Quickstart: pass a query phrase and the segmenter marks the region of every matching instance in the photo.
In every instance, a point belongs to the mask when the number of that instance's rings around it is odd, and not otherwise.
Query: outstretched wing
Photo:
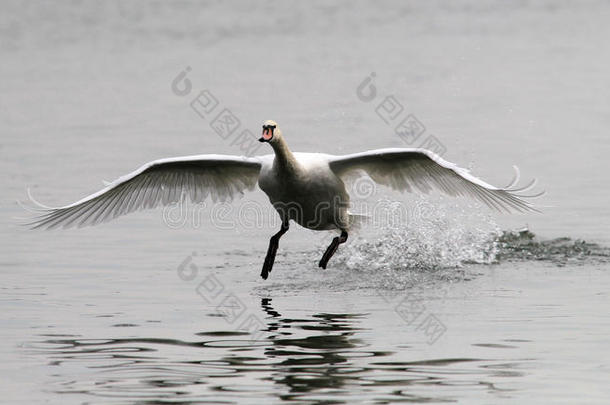
[[[32,228],[48,228],[95,225],[138,210],[152,208],[177,202],[186,194],[192,202],[202,202],[209,196],[215,201],[226,201],[248,189],[254,189],[262,163],[258,159],[238,156],[216,155],[198,155],[157,160],[146,164],[135,171],[116,180],[103,189],[72,204],[62,207],[48,209],[31,223]]]
[[[398,148],[394,149],[382,149],[342,156],[335,156],[329,159],[330,168],[340,177],[346,176],[349,172],[358,171],[364,171],[377,183],[390,187],[395,190],[412,192],[416,188],[419,192],[427,193],[434,188],[452,196],[468,196],[476,199],[490,207],[499,211],[537,211],[531,204],[521,198],[512,190],[495,187],[471,175],[469,171],[443,159],[434,153],[424,149],[414,148]]]

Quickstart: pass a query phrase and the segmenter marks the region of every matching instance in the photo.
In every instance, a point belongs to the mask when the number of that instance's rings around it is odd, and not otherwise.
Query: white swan
[[[425,193],[434,188],[452,196],[470,196],[499,211],[536,211],[531,204],[513,193],[518,190],[494,187],[473,176],[467,171],[424,149],[410,148],[380,149],[342,156],[317,153],[294,153],[290,151],[277,124],[270,120],[264,122],[262,135],[259,141],[269,143],[275,154],[255,157],[219,155],[200,155],[157,160],[149,163],[109,184],[105,188],[74,203],[63,207],[49,209],[30,224],[35,228],[47,228],[94,225],[137,210],[178,202],[185,193],[194,202],[202,202],[209,196],[215,201],[225,201],[244,191],[253,189],[257,182],[277,211],[282,221],[281,230],[271,237],[261,276],[266,279],[273,265],[280,238],[288,229],[290,220],[312,230],[339,230],[342,234],[334,238],[318,264],[324,269],[340,244],[345,242],[354,217],[348,212],[349,196],[343,180],[348,173],[367,174],[377,183],[402,191],[418,190]]]

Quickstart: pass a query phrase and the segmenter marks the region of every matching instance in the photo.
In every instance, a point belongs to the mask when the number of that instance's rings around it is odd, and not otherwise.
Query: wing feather
[[[342,156],[332,156],[329,160],[329,166],[339,177],[344,177],[355,172],[364,172],[379,184],[388,186],[395,190],[412,192],[416,190],[426,193],[436,189],[450,196],[459,197],[471,197],[498,211],[512,212],[512,210],[521,212],[530,211],[537,211],[530,202],[526,201],[513,190],[495,187],[470,174],[467,170],[443,159],[439,156],[425,149],[412,148],[382,149]]]
[[[72,204],[62,207],[45,209],[42,214],[34,219],[30,224],[33,228],[51,229],[49,228],[95,225],[135,211],[178,202],[185,196],[195,203],[201,202],[210,197],[215,201],[227,201],[247,190],[253,189],[257,181],[261,163],[260,159],[222,155],[198,155],[158,160],[148,163],[135,171],[114,181],[103,189]]]

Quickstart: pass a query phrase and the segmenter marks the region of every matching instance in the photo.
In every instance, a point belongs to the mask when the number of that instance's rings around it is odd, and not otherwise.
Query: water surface
[[[468,1],[445,3],[400,2],[287,4],[269,1],[258,5],[190,2],[3,2],[0,8],[0,156],[3,192],[0,202],[2,258],[0,262],[0,382],[3,402],[76,404],[245,403],[553,403],[607,403],[610,304],[608,187],[608,46],[610,8],[603,2],[542,2],[491,6]],[[278,120],[293,150],[345,153],[380,147],[418,146],[431,135],[441,143],[446,158],[469,168],[492,184],[506,185],[518,164],[524,185],[533,177],[548,195],[535,201],[544,214],[501,217],[471,202],[390,193],[383,189],[365,199],[370,204],[405,204],[407,215],[391,227],[365,227],[353,235],[324,272],[315,266],[333,235],[292,228],[282,240],[274,271],[265,283],[258,276],[268,241],[278,226],[260,191],[224,207],[230,215],[220,218],[214,205],[187,208],[178,227],[160,210],[135,214],[96,228],[32,233],[17,224],[29,214],[16,201],[28,202],[27,188],[42,204],[64,205],[100,188],[103,184],[155,158],[204,153],[240,154],[239,145],[218,136],[188,104],[206,88],[239,118],[242,128],[257,133],[263,119]],[[381,101],[391,94],[426,127],[424,136],[407,145],[375,111]],[[261,222],[234,221],[246,201],[265,208]],[[172,81],[188,67],[192,93],[183,97],[172,92]],[[357,87],[374,71],[375,100],[367,102],[357,96]]]

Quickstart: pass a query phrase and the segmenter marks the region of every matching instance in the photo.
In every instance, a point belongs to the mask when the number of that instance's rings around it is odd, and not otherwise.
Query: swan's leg
[[[268,275],[271,271],[273,266],[276,254],[279,244],[279,240],[283,234],[287,232],[289,228],[289,222],[283,222],[280,231],[273,235],[270,240],[268,249],[263,266],[261,273],[261,277],[264,279],[267,279]]]
[[[339,245],[346,242],[348,237],[348,234],[345,230],[341,230],[341,235],[337,237],[333,238],[333,239],[329,247],[328,247],[319,263],[319,267],[326,269],[327,264],[330,259],[336,251]]]

